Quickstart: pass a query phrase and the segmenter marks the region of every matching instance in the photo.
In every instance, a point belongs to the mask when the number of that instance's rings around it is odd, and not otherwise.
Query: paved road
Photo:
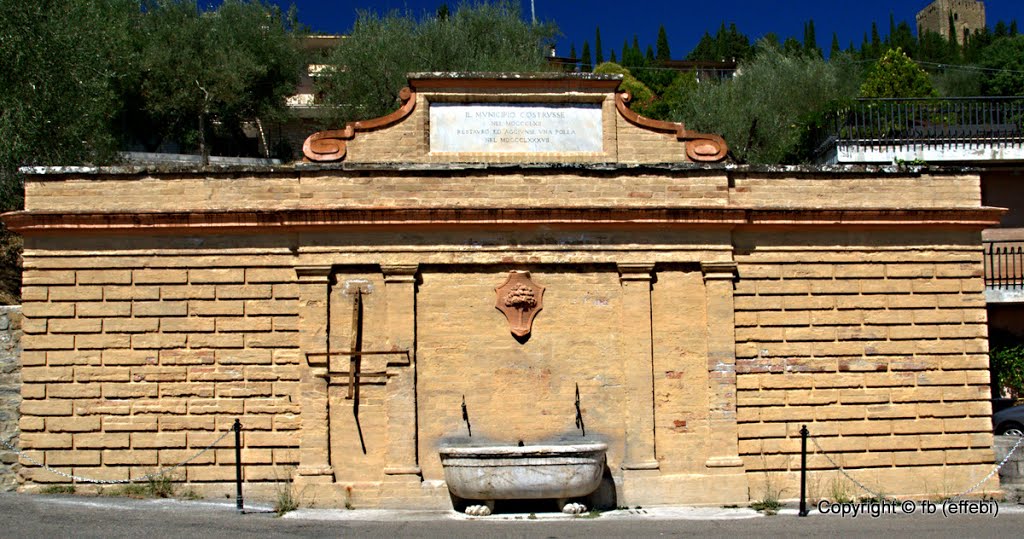
[[[112,538],[127,537],[203,539],[225,537],[376,537],[392,539],[396,537],[540,537],[549,538],[735,536],[767,536],[810,537],[814,536],[875,537],[900,534],[916,537],[1020,537],[1024,528],[1024,509],[1001,503],[998,517],[961,515],[948,518],[938,514],[888,515],[875,519],[865,516],[854,518],[815,514],[807,519],[785,514],[769,517],[753,516],[746,510],[652,509],[643,514],[617,512],[592,519],[574,519],[542,515],[536,520],[508,515],[473,521],[454,513],[363,511],[302,511],[281,519],[266,511],[239,515],[230,504],[166,501],[142,501],[71,496],[39,496],[0,494],[0,537],[83,537]]]

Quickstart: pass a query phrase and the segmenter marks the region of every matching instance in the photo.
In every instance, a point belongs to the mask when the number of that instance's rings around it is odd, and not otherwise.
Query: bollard
[[[806,480],[807,458],[807,440],[809,432],[805,424],[800,428],[801,440],[801,464],[800,487],[800,509],[798,515],[801,517],[809,516],[806,505]]]
[[[244,507],[242,487],[241,447],[241,425],[240,420],[236,418],[233,427],[235,434],[235,448],[236,470],[236,506],[238,511],[242,512]]]

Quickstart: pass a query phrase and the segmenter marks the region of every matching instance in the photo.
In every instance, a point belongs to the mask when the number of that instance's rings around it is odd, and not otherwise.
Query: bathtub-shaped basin
[[[603,475],[607,445],[602,442],[558,445],[457,447],[440,448],[440,456],[449,490],[456,496],[467,500],[540,499],[544,498],[567,499],[589,495],[599,487]]]

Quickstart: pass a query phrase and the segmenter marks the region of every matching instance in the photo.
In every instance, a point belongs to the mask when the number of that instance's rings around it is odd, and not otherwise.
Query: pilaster
[[[710,434],[708,440],[708,458],[705,465],[709,468],[731,468],[742,467],[743,463],[738,454],[738,432],[736,416],[736,398],[734,281],[737,277],[737,266],[735,262],[704,262],[701,266],[704,277],[707,303],[708,381],[709,406],[708,415]]]
[[[317,266],[301,266],[296,268],[299,291],[299,337],[300,347],[306,355],[307,361],[301,376],[301,420],[299,465],[296,471],[300,482],[333,482],[333,471],[330,463],[329,414],[328,387],[327,377],[329,341],[328,317],[331,265]]]
[[[416,376],[415,357],[416,319],[415,304],[417,264],[382,265],[381,269],[384,274],[388,346],[390,350],[399,351],[408,350],[408,354],[397,354],[388,356],[388,379],[386,389],[387,429],[387,458],[384,473],[391,476],[402,475],[418,476],[421,472],[418,462],[417,443]]]
[[[618,267],[622,289],[622,318],[621,322],[622,346],[626,385],[627,411],[625,453],[622,468],[626,470],[656,470],[659,466],[655,452],[654,423],[654,396],[651,292],[654,263],[628,264],[619,263]]]

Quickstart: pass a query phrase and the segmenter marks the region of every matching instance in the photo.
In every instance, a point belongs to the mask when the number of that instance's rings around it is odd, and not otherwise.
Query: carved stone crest
[[[496,308],[504,314],[509,324],[512,334],[520,338],[526,337],[532,331],[532,323],[536,315],[543,307],[543,294],[546,288],[533,283],[529,271],[512,271],[505,282],[495,289],[497,295]]]

